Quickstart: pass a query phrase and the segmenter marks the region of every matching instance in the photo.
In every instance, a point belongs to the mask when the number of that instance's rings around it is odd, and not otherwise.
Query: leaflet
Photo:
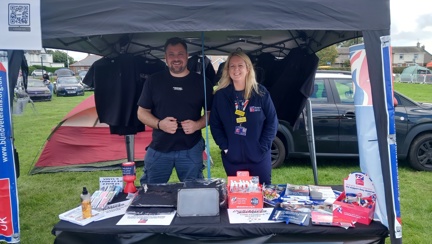
[[[281,221],[275,221],[269,220],[269,218],[273,210],[273,208],[258,208],[256,209],[227,209],[230,223],[232,224],[249,223],[272,223],[283,222]]]
[[[144,214],[138,214],[140,215],[130,214],[126,213],[119,221],[116,225],[170,225],[175,216],[176,212],[177,211],[173,211],[171,212],[164,213]]]

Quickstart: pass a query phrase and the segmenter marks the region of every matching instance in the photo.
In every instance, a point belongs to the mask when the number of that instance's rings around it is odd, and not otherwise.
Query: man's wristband
[[[157,125],[157,129],[161,130],[160,129],[160,121],[162,120],[158,120]]]

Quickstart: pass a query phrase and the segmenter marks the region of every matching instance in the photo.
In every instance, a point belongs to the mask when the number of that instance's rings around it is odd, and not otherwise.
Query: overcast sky
[[[421,45],[425,45],[425,50],[432,54],[432,0],[390,0],[391,14],[391,38],[392,46],[415,46],[419,41]]]
[[[391,14],[391,38],[392,46],[415,46],[419,41],[421,45],[425,45],[425,50],[432,54],[432,0],[390,0]],[[77,62],[87,56],[87,54],[74,52],[70,51],[68,55],[72,56]]]

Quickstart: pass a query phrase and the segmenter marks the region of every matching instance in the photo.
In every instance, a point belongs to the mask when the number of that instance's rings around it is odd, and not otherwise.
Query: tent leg
[[[310,99],[307,99],[306,104],[306,121],[305,119],[306,127],[305,125],[308,144],[310,155],[313,171],[315,185],[319,185],[318,183],[317,166],[316,155],[316,151],[314,138],[313,120],[312,111],[312,107]]]
[[[125,135],[126,146],[127,158],[128,162],[134,162],[134,135]]]

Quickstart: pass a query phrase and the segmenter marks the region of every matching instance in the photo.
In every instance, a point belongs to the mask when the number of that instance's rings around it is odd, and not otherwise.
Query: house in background
[[[89,70],[93,63],[103,57],[97,55],[89,54],[88,56],[81,60],[70,65],[69,66],[70,69],[76,73],[81,70]]]
[[[64,63],[54,63],[53,60],[53,55],[45,52],[44,50],[29,50],[24,52],[25,57],[29,66],[40,65],[38,66],[51,67],[57,67],[59,68],[64,67]]]
[[[416,65],[422,66],[426,66],[426,64],[432,61],[432,55],[428,52],[425,50],[425,46],[423,44],[421,47],[419,41],[416,46],[397,47],[393,47],[392,50],[393,67],[406,67]]]
[[[332,67],[349,67],[350,62],[350,58],[349,47],[337,47],[336,50],[337,50],[338,56],[335,60],[334,65],[333,63]]]
[[[416,46],[392,46],[392,67],[406,67],[410,66],[417,65],[425,67],[428,63],[432,61],[432,54],[425,50],[425,46],[423,45],[421,46],[419,41]],[[338,56],[332,66],[333,67],[346,67],[346,61],[349,65],[349,58],[350,60],[349,51],[349,47],[337,47]]]

